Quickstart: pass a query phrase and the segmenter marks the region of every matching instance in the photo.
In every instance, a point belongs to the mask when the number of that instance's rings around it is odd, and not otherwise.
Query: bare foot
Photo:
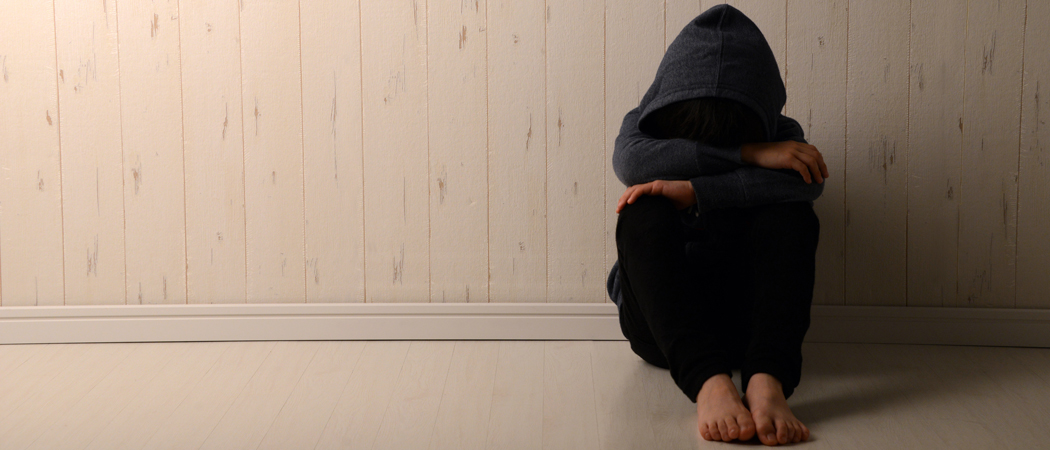
[[[723,373],[711,377],[704,384],[697,397],[698,426],[702,437],[706,440],[720,440],[728,442],[737,439],[744,441],[750,440],[754,436],[755,426],[751,413],[746,409],[732,380],[728,375]]]
[[[780,381],[767,373],[756,373],[750,378],[744,400],[756,425],[759,439],[763,444],[771,446],[809,440],[809,429],[794,416],[787,404]]]

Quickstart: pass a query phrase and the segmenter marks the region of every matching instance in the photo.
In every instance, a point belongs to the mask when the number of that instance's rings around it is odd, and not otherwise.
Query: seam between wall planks
[[[489,114],[490,82],[489,41],[490,39],[488,13],[491,6],[487,0],[486,0],[485,11],[484,29],[485,45],[485,109],[486,127],[485,125],[486,143],[485,151],[486,157],[485,173],[486,179],[485,191],[486,195],[486,238],[485,242],[486,254],[486,289],[487,291],[486,302],[491,304],[491,204],[490,163],[490,132],[491,128],[490,124],[491,118]]]
[[[850,4],[850,0],[845,0],[846,8],[845,14],[846,22],[845,45],[846,49],[845,74],[846,79],[844,93],[842,98],[844,115],[843,144],[843,201],[844,225],[842,241],[843,256],[842,287],[841,297],[843,306],[847,305],[846,296],[846,262],[848,259],[848,247],[846,244],[846,229],[849,225],[849,212],[847,199],[848,191],[846,188],[848,179],[848,152],[846,151],[849,141],[849,123],[848,119],[849,115],[849,105],[848,98],[850,79],[849,75],[850,67],[849,61],[850,55],[849,36],[850,14],[849,10]]]
[[[967,44],[968,40],[969,22],[969,1],[967,1],[964,25],[963,56],[962,85],[964,89],[961,115],[965,118],[965,96],[966,78],[967,72],[965,68],[969,48]],[[956,250],[956,297],[953,301],[953,304],[959,304],[961,292],[959,288],[961,278],[960,259],[960,252]],[[960,164],[958,184],[959,184],[959,191],[957,203],[959,209],[963,203],[962,197],[965,192],[964,185],[965,178],[961,175],[963,169]],[[957,157],[961,162],[963,150],[966,144],[966,133],[962,132],[960,138],[960,146],[957,150]],[[957,247],[961,237],[961,215],[957,208],[956,221],[957,228],[956,233],[956,239]],[[962,127],[967,126],[963,122]]]
[[[1017,250],[1020,237],[1016,227],[1020,217],[1020,186],[1019,179],[1021,168],[1021,158],[1020,158],[1022,138],[1022,131],[1024,119],[1024,100],[1025,60],[1025,51],[1027,43],[1027,15],[1028,1],[1026,0],[1025,5],[1025,14],[1022,31],[1021,66],[1020,87],[1019,91],[1021,100],[1018,105],[1019,109],[1018,140],[1018,160],[1017,171],[1015,174],[1015,199],[1017,207],[1015,207],[1015,242],[1013,250],[1013,260],[1015,265],[1014,272],[1014,301],[1012,307],[1016,308],[1017,304],[1017,287],[1018,271],[1016,270],[1017,258]]]
[[[306,174],[305,151],[305,137],[300,139],[301,148],[302,180],[301,190],[302,188],[303,207],[302,214],[304,231],[303,238],[303,250],[302,259],[304,263],[304,267],[303,278],[304,282],[303,299],[303,303],[309,303],[307,269],[308,262],[307,257],[307,245],[306,234],[308,230],[306,226],[306,201],[305,178]],[[297,34],[299,47],[299,67],[300,89],[300,135],[303,136],[305,132],[304,120],[303,91],[302,47],[302,23],[301,0],[297,1],[298,21],[297,19],[298,30]],[[335,122],[332,127],[336,127]]]
[[[121,78],[119,43],[120,42],[118,1],[114,1],[113,5],[116,18],[114,26],[116,31],[117,76],[118,108],[118,123],[120,131],[121,153],[121,173],[122,187],[121,191],[122,223],[123,230],[122,239],[122,243],[124,255],[124,298],[125,304],[128,304],[127,287],[127,255],[126,238],[127,234],[126,219],[127,215],[126,206],[126,185],[124,161],[125,157],[124,153],[123,124],[123,114]]]
[[[241,25],[241,14],[243,10],[243,5],[242,0],[238,0],[238,39],[239,77],[240,81],[239,90],[242,134],[241,135],[242,187],[242,212],[245,218],[243,221],[245,243],[244,248],[245,267],[244,290],[245,294],[244,303],[248,304],[248,284],[247,280],[248,276],[247,239],[247,229],[246,198],[247,192],[246,169],[246,158],[244,126],[244,114],[243,101],[244,97],[243,58],[242,30]]]
[[[61,229],[62,255],[63,305],[65,305],[66,301],[65,252],[65,245],[64,241],[65,233],[64,210],[64,205],[62,165],[61,120],[61,109],[58,79],[58,70],[59,72],[57,49],[58,44],[57,37],[57,13],[56,15],[54,0],[51,0],[53,25],[53,33],[55,46],[54,50],[55,56],[55,88],[56,108],[57,138],[59,154],[59,186]],[[2,298],[0,298],[0,305],[2,305]]]
[[[608,43],[607,24],[608,0],[603,1],[603,34],[602,38],[603,44],[602,75],[603,79],[602,96],[602,131],[603,141],[608,139],[607,127],[608,119],[607,115],[608,101],[607,69],[608,59]],[[603,187],[602,193],[603,197],[602,210],[604,215],[609,207],[608,200],[608,172],[610,164],[610,160],[606,152],[608,151],[608,142],[604,142],[602,151],[603,165],[602,181]],[[603,217],[602,224],[603,228],[602,243],[603,251],[602,270],[608,259],[608,238],[609,234],[608,225],[608,221]],[[608,295],[602,295],[603,300],[602,303],[611,303],[610,299],[604,298]],[[666,36],[666,29],[663,34]]]
[[[428,270],[428,276],[426,285],[427,297],[426,302],[432,302],[432,264],[431,259],[430,246],[432,235],[431,179],[430,133],[429,120],[430,91],[429,74],[429,63],[428,58],[430,50],[428,38],[431,31],[429,25],[429,17],[431,10],[428,0],[425,1],[424,28],[425,32],[423,38],[425,51],[422,57],[424,68],[424,83],[426,90],[424,97],[425,121],[427,144],[427,166],[426,164],[427,177],[426,181],[428,194],[426,202],[428,207],[427,222],[427,253],[426,258]]]
[[[357,0],[358,11],[358,15],[359,73],[359,82],[361,86],[361,94],[358,96],[360,101],[359,105],[361,117],[361,143],[360,147],[361,151],[361,165],[362,171],[360,196],[362,233],[361,238],[362,260],[362,303],[367,303],[367,261],[365,221],[364,174],[364,135],[365,131],[364,124],[364,115],[363,62],[363,20],[361,4],[361,0]]]
[[[908,240],[910,209],[909,184],[910,165],[911,139],[910,127],[911,103],[912,45],[912,36],[913,0],[909,0],[908,19],[908,51],[907,80],[908,88],[906,110],[906,126],[905,137],[906,149],[904,153],[906,154],[904,192],[905,202],[905,229],[904,244],[905,248],[904,287],[905,306],[908,306],[909,281]]]
[[[182,142],[181,140],[182,154],[183,205],[184,219],[183,229],[184,235],[183,245],[184,249],[184,262],[183,267],[184,275],[185,303],[189,305],[189,298],[188,289],[189,283],[188,236],[187,203],[186,176],[185,127],[185,102],[183,72],[184,72],[181,37],[182,37],[183,20],[181,14],[181,0],[176,2],[176,14],[179,19],[178,29],[179,67],[180,105],[180,118],[182,125]]]
[[[546,172],[549,172],[549,147],[546,142],[549,140],[548,117],[548,108],[546,107],[548,91],[547,56],[548,52],[547,39],[547,30],[549,22],[549,7],[546,0],[544,0],[543,20],[544,40],[543,52],[544,58],[544,131],[544,164],[545,174],[543,178],[544,182],[544,204],[545,210],[544,217],[545,243],[544,247],[545,257],[545,284],[544,302],[550,302],[550,278],[549,241],[550,228],[548,223],[549,205],[549,200],[547,191],[548,187]]]

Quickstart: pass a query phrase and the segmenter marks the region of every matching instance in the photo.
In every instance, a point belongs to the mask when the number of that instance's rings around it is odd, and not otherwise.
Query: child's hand
[[[632,186],[627,188],[619,200],[616,211],[617,215],[628,204],[633,204],[636,199],[643,195],[662,195],[670,199],[676,208],[676,209],[681,210],[689,207],[696,203],[695,193],[691,183],[687,180],[677,180],[673,181],[663,180],[657,180],[652,182]]]
[[[813,145],[792,141],[784,141],[782,142],[754,143],[741,145],[741,160],[746,163],[769,169],[791,169],[796,170],[800,173],[807,184],[812,182],[811,178],[815,178],[821,184],[829,175],[828,170],[821,154]]]

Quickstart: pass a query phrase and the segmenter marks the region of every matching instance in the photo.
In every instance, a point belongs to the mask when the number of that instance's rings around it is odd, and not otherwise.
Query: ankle
[[[728,375],[724,373],[720,373],[715,375],[714,375],[707,379],[702,386],[701,392],[707,392],[716,391],[720,392],[725,391],[731,391],[735,393],[737,392],[736,386]]]
[[[745,394],[754,392],[767,395],[772,394],[778,394],[783,397],[783,385],[777,378],[767,373],[754,373],[749,380],[747,391]]]

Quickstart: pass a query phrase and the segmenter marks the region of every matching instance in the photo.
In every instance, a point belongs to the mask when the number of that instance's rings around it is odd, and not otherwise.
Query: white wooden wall
[[[0,2],[0,305],[313,302],[604,302],[606,273],[616,258],[614,204],[624,189],[609,165],[620,122],[650,85],[663,51],[683,26],[717,0],[224,0],[110,1],[28,0]],[[765,31],[789,90],[786,113],[798,120],[824,156],[832,175],[815,207],[821,222],[815,304],[1050,308],[1050,52],[1050,2],[1029,0],[732,0]]]

